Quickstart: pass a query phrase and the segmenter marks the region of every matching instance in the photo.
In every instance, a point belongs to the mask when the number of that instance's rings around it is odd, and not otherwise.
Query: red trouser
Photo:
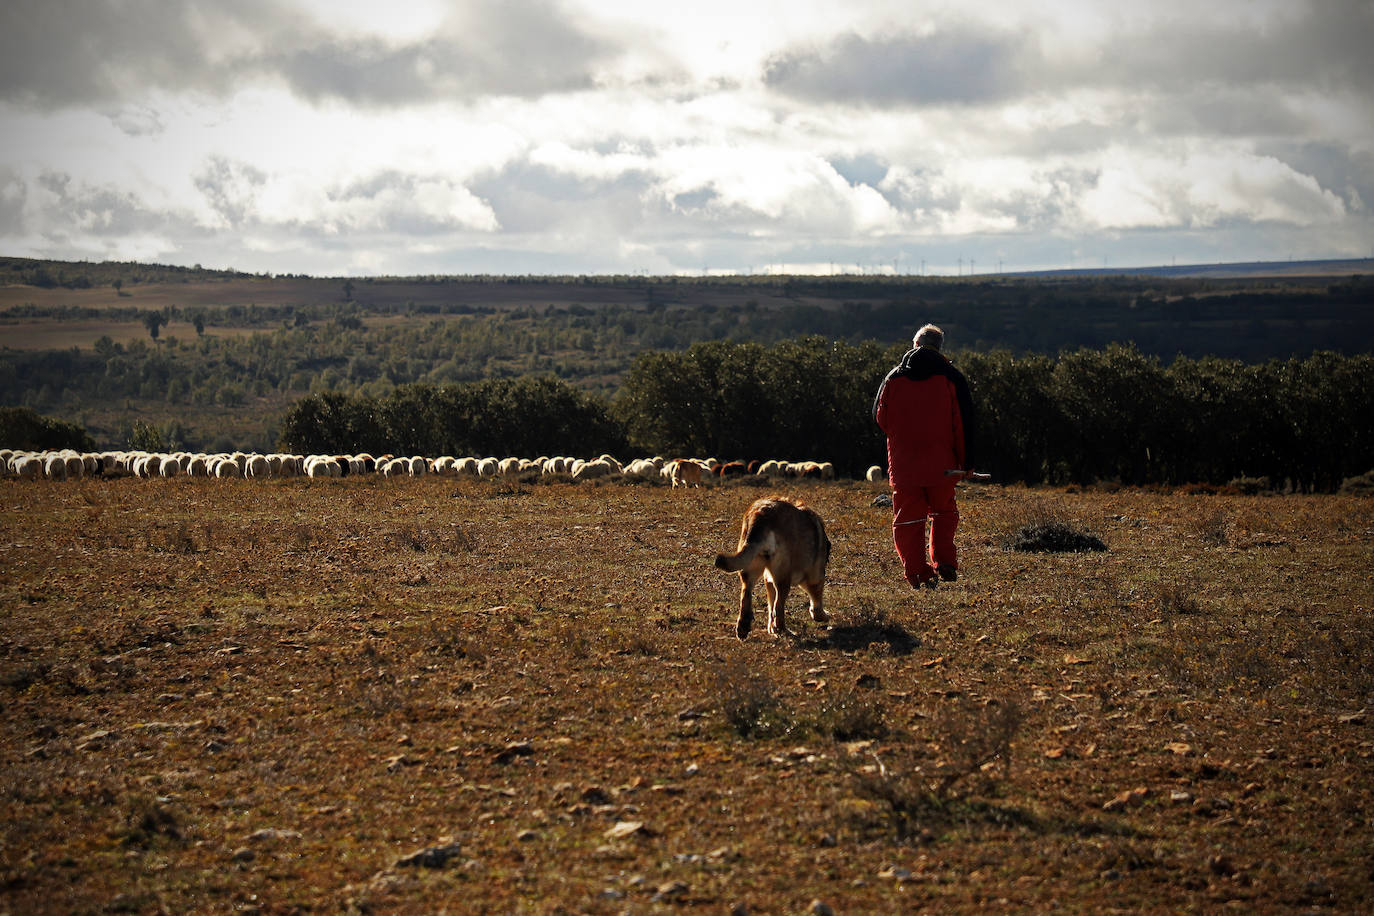
[[[893,490],[894,515],[893,534],[896,550],[902,562],[907,582],[917,587],[936,576],[936,566],[958,567],[954,539],[959,517],[955,501],[956,479],[938,486]],[[929,539],[926,532],[928,519],[930,523]]]

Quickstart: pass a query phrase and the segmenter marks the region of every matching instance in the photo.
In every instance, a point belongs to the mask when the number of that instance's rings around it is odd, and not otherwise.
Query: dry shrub
[[[713,687],[715,703],[725,723],[740,737],[780,737],[792,733],[796,725],[778,693],[775,685],[765,676],[749,672],[742,664],[725,664],[716,669]]]
[[[134,796],[127,800],[128,811],[123,829],[117,835],[125,846],[147,849],[162,839],[177,841],[183,838],[182,828],[178,819],[161,799],[142,796]]]
[[[1160,584],[1158,595],[1158,607],[1160,612],[1166,615],[1195,615],[1202,613],[1202,608],[1194,593],[1196,589],[1195,584],[1172,581],[1168,581]]]
[[[860,798],[875,804],[881,819],[892,829],[900,842],[922,834],[922,824],[945,824],[961,810],[966,816],[979,807],[961,799],[956,787],[975,776],[983,777],[985,789],[996,788],[988,769],[1000,761],[1004,778],[1010,776],[1011,743],[1024,722],[1024,706],[1018,701],[990,701],[982,705],[967,700],[942,711],[933,721],[932,734],[939,755],[933,764],[913,764],[904,771],[893,770],[875,757],[876,766],[850,771]],[[980,815],[998,822],[1021,817],[1014,812],[987,809]]]
[[[436,628],[434,641],[428,647],[430,653],[446,658],[464,659],[478,666],[484,665],[487,659],[486,653],[474,640],[464,625],[451,623]]]
[[[593,646],[586,623],[580,619],[572,620],[561,618],[556,618],[551,629],[553,640],[561,647],[564,657],[572,659],[585,659],[592,655]]]
[[[476,541],[470,533],[457,524],[450,525],[448,530],[435,529],[414,523],[410,523],[398,527],[394,535],[395,542],[403,549],[421,553],[429,552],[450,553],[469,553],[476,549]]]
[[[1104,541],[1095,534],[1078,528],[1049,508],[1042,505],[1032,510],[1013,531],[1004,537],[1003,544],[1005,549],[1027,552],[1100,552],[1108,549]]]
[[[620,632],[615,640],[616,644],[615,653],[625,655],[635,655],[647,657],[658,657],[662,652],[661,646],[653,634],[642,629],[635,629],[625,632]]]
[[[1025,720],[1025,710],[1020,702],[1013,700],[990,700],[984,703],[964,700],[943,709],[935,718],[932,727],[932,737],[940,752],[940,758],[933,772],[937,779],[937,792],[948,793],[959,781],[984,771],[985,767],[1000,761],[1004,777],[1010,775],[1012,741]]]
[[[196,553],[199,548],[188,523],[182,522],[164,523],[156,522],[147,536],[149,551],[189,554]]]
[[[1224,510],[1219,509],[1197,520],[1194,525],[1195,533],[1209,546],[1225,546],[1230,543],[1229,530],[1229,520]]]
[[[1185,646],[1180,643],[1153,643],[1140,647],[1140,656],[1152,658],[1154,667],[1166,680],[1185,692],[1204,690],[1213,692],[1232,691],[1248,696],[1261,695],[1280,685],[1284,679],[1282,663],[1265,647],[1227,641],[1213,642],[1192,641]]]
[[[882,702],[871,695],[871,691],[850,689],[827,697],[818,714],[817,726],[821,733],[840,741],[848,741],[885,738],[890,732],[886,722],[886,711]]]

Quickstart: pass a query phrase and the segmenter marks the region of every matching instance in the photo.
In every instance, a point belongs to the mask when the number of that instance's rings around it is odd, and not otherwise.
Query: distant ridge
[[[1243,262],[1212,264],[1164,265],[1147,267],[1093,268],[1011,272],[995,276],[1026,278],[1063,278],[1127,276],[1145,276],[1171,278],[1201,278],[1224,279],[1275,277],[1336,277],[1374,273],[1374,258],[1315,260]]]

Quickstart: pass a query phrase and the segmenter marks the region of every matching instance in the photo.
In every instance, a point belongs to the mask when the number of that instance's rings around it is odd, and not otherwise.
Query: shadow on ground
[[[832,627],[818,638],[805,639],[802,644],[805,648],[850,651],[867,649],[877,644],[885,644],[893,655],[908,655],[921,644],[919,638],[911,634],[899,624],[889,622],[878,624],[863,624]]]

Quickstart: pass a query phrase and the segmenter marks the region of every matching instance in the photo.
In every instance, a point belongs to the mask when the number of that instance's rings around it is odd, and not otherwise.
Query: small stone
[[[436,869],[443,868],[453,859],[461,855],[461,848],[459,843],[450,840],[435,846],[420,850],[402,857],[396,861],[396,867],[416,867]]]
[[[538,833],[530,828],[517,833],[516,839],[521,842],[530,842],[538,839]]]
[[[500,764],[507,764],[519,757],[528,757],[534,754],[533,746],[528,742],[513,742],[506,745],[494,758],[494,762]]]
[[[645,824],[640,821],[619,821],[604,833],[604,837],[608,839],[620,839],[639,834],[648,834]]]
[[[808,907],[808,913],[812,916],[835,916],[835,911],[831,906],[818,899],[814,899]]]
[[[877,877],[888,880],[894,880],[900,883],[911,879],[912,873],[908,870],[895,865],[889,865],[878,873]]]
[[[651,899],[655,902],[660,902],[680,898],[690,890],[690,886],[686,883],[679,880],[662,884],[658,887],[656,892]]]
[[[246,847],[241,847],[233,851],[231,857],[233,861],[243,863],[253,861],[256,857],[256,853],[253,849]]]

